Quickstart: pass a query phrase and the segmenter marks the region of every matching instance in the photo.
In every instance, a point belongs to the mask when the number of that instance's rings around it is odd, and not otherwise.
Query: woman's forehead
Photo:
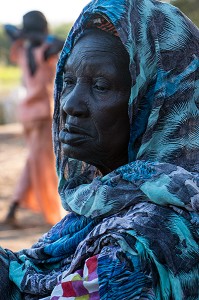
[[[64,69],[64,73],[70,72],[74,72],[78,74],[90,76],[92,76],[94,72],[94,74],[102,75],[102,74],[107,76],[115,73],[119,68],[123,68],[124,64],[119,64],[120,60],[119,57],[113,54],[112,51],[107,50],[105,51],[101,51],[101,49],[97,49],[96,47],[87,48],[89,49],[84,48],[82,49],[81,47],[75,49],[78,50],[72,53],[71,54],[66,62]]]
[[[95,49],[96,46],[96,50],[101,49],[110,49],[114,48],[112,49],[124,48],[119,38],[112,35],[104,31],[97,29],[88,29],[90,30],[86,30],[77,41],[73,48],[73,50],[77,46],[81,45],[82,48],[88,48]]]
[[[127,52],[124,46],[119,38],[112,35],[108,33],[98,29],[90,29],[85,31],[83,35],[79,38],[73,47],[66,61],[66,64],[68,64],[68,61],[74,60],[78,60],[79,59],[85,55],[87,56],[89,55],[93,57],[97,56],[99,57],[104,56],[105,61],[107,56],[108,57],[109,57],[113,56],[117,58],[119,64],[120,62],[129,64],[129,57]]]
[[[125,49],[123,44],[121,48],[121,41],[118,42],[118,38],[112,37],[108,40],[107,35],[97,33],[96,35],[90,34],[84,36],[76,43],[67,60],[64,67],[65,72],[73,70],[80,70],[83,66],[84,70],[89,70],[91,71],[94,68],[98,68],[102,71],[105,67],[107,73],[114,73],[118,68],[122,70],[128,70],[129,62],[129,58],[127,53],[125,53]]]

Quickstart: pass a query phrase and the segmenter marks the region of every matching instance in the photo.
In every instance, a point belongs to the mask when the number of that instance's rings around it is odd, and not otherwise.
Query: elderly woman
[[[170,5],[153,0],[94,0],[86,7],[74,25],[64,46],[57,68],[53,133],[59,180],[59,192],[64,208],[71,212],[36,243],[32,248],[13,253],[9,250],[1,250],[1,299],[96,299],[111,300],[120,299],[199,300],[199,292],[199,160],[199,31],[179,10]]]

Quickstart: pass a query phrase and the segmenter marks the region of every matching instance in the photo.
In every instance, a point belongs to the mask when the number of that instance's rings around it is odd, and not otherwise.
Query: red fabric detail
[[[73,282],[65,282],[60,285],[62,285],[63,293],[63,297],[73,297],[71,296],[75,297],[76,295],[76,293],[73,288],[72,283]]]
[[[97,266],[97,256],[92,256],[94,257],[89,258],[86,263],[88,270],[88,274],[90,274],[96,270]]]

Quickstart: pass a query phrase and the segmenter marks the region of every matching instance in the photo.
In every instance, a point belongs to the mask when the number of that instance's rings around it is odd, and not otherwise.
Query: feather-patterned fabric
[[[171,5],[154,0],[93,0],[86,7],[75,23],[65,43],[57,68],[53,132],[59,182],[59,191],[63,206],[71,213],[58,223],[31,248],[15,253],[9,250],[0,249],[1,280],[0,299],[26,300],[41,299],[59,300],[63,299],[150,300],[199,300],[199,141],[199,30],[180,11]],[[59,138],[59,130],[62,125],[60,119],[60,98],[63,82],[63,67],[75,43],[88,25],[99,16],[110,22],[111,34],[117,33],[129,53],[132,82],[131,95],[129,101],[129,120],[131,132],[129,143],[129,163],[102,177],[94,167],[64,156]]]

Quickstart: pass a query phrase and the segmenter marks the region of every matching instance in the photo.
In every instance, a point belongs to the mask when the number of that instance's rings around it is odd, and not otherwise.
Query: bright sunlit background
[[[27,12],[31,10],[39,10],[43,12],[47,19],[49,23],[54,24],[71,22],[75,20],[85,5],[91,1],[87,0],[58,0],[54,1],[40,0],[29,1],[31,0],[5,0],[1,8],[0,19],[0,24],[10,23],[16,25],[21,24],[22,16]]]

